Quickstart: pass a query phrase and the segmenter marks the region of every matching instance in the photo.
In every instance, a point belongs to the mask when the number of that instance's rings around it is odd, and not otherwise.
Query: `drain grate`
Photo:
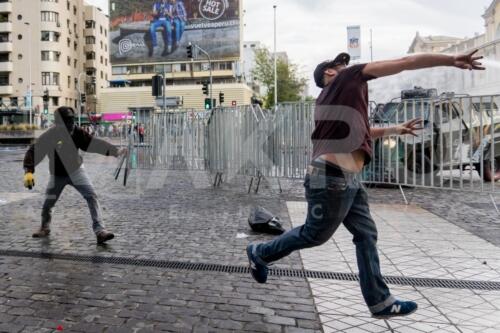
[[[0,256],[43,259],[54,260],[62,260],[101,264],[112,264],[147,267],[177,270],[216,272],[236,274],[249,274],[249,268],[244,266],[203,263],[196,263],[176,261],[170,261],[146,259],[138,259],[122,257],[84,256],[68,254],[62,254],[39,252],[34,252],[7,250],[0,250]],[[500,282],[487,281],[458,280],[406,277],[390,276],[385,276],[384,279],[388,284],[408,286],[455,289],[467,289],[495,291],[500,290]],[[280,277],[287,277],[308,278],[332,280],[347,281],[359,281],[358,274],[321,271],[314,271],[294,269],[270,269],[270,275]]]

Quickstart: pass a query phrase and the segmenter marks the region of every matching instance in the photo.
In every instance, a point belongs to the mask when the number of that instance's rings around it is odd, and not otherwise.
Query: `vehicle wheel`
[[[495,182],[500,180],[500,157],[496,157],[493,161],[493,167],[492,169],[491,161],[486,161],[486,159],[483,163],[483,171],[482,176],[484,181],[490,182],[493,181]],[[479,170],[479,168],[476,169]]]
[[[425,153],[423,161],[422,158],[421,153],[417,151],[416,155],[415,166],[413,160],[414,156],[412,152],[408,157],[407,163],[408,175],[408,183],[412,183],[418,185],[432,185],[432,179],[434,179],[434,184],[436,184],[436,176],[438,172],[438,166],[431,164],[431,159]],[[415,179],[411,178],[411,174],[415,174]],[[424,180],[422,184],[422,174]]]

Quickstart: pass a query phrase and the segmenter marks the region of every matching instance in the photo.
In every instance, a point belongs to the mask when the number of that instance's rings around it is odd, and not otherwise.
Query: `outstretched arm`
[[[398,135],[405,135],[409,134],[417,137],[416,131],[423,129],[422,124],[422,119],[413,119],[403,124],[396,126],[385,128],[371,128],[370,131],[372,138],[379,138],[387,136]]]
[[[382,77],[397,74],[406,70],[414,70],[442,66],[446,66],[472,70],[483,70],[485,69],[478,60],[482,59],[482,56],[473,56],[479,50],[476,50],[468,54],[452,56],[451,55],[435,54],[423,54],[410,56],[399,59],[384,61],[380,61],[367,64],[363,70],[364,74],[376,77]]]

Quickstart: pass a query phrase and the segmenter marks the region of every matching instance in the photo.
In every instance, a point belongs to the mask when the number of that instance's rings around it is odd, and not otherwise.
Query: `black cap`
[[[324,73],[326,69],[335,67],[339,65],[348,65],[350,61],[350,55],[346,53],[341,53],[333,60],[328,60],[321,63],[317,66],[314,72],[314,78],[316,85],[320,88],[324,88],[325,84],[324,83]]]

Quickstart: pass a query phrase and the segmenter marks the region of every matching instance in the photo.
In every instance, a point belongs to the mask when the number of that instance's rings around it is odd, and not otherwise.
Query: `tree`
[[[307,79],[298,77],[297,65],[286,62],[278,57],[277,62],[277,75],[278,97],[278,103],[300,101],[302,92],[307,83]],[[267,48],[256,50],[255,57],[256,65],[252,73],[256,81],[261,82],[263,86],[267,89],[267,93],[264,99],[266,108],[270,108],[274,106],[274,57]]]

